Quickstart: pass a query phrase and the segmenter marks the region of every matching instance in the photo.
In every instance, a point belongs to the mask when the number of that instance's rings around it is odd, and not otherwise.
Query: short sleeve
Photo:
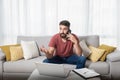
[[[56,38],[57,37],[53,36],[50,41],[48,46],[50,47],[54,47],[55,49],[56,45]]]

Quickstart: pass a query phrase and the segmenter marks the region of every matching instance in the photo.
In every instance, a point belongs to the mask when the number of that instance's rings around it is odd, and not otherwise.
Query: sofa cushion
[[[26,60],[24,59],[12,62],[10,61],[6,62],[5,61],[3,65],[4,67],[4,72],[20,72],[18,73],[23,72],[32,72],[36,67],[35,62],[39,62],[38,61],[42,62],[46,57],[44,56],[39,56],[39,57],[28,60]]]
[[[11,56],[10,51],[10,47],[15,46],[20,46],[20,44],[15,44],[13,45],[8,45],[0,46],[0,47],[5,54],[6,58],[6,61],[10,61],[11,59],[11,58],[10,54]]]
[[[28,60],[24,60],[24,59],[13,62],[9,61],[4,63],[4,72],[7,73],[18,73],[16,72],[21,73],[19,72],[23,73],[26,72],[24,73],[31,72],[36,68],[35,62],[39,62],[37,61],[43,62],[43,60],[47,57],[43,56],[39,56],[39,57],[32,59]],[[76,66],[77,65],[68,64],[64,64],[64,67],[67,68],[71,69],[71,70],[75,68]]]
[[[35,41],[21,41],[21,45],[23,50],[23,55],[25,59],[25,60],[37,57],[39,56],[39,50]]]
[[[82,49],[83,53],[84,56],[87,57],[90,55],[91,51],[88,47],[85,41],[86,40],[82,40],[81,42],[80,40],[80,45]]]
[[[107,62],[97,61],[99,62],[91,63],[88,68],[92,69],[101,74],[102,75],[107,75],[109,72],[110,68],[108,63]]]
[[[102,49],[104,49],[106,51],[104,55],[103,53],[103,55],[100,59],[101,61],[105,61],[107,55],[112,52],[116,49],[116,47],[103,44],[97,48]]]
[[[90,54],[89,59],[93,62],[97,62],[104,53],[106,51],[103,49],[99,49],[92,46],[89,46],[90,49],[92,53]]]
[[[18,47],[10,47],[11,59],[11,61],[15,61],[23,58],[23,54],[22,47],[20,46],[16,46]]]
[[[20,40],[27,41],[36,41],[36,42],[40,48],[42,45],[44,45],[44,47],[48,48],[48,44],[51,38],[51,36],[35,36],[37,37],[33,36],[35,37],[31,36],[18,36],[17,39],[17,43],[20,43],[22,41]],[[40,56],[41,55],[43,55],[44,57],[45,53],[41,52]]]

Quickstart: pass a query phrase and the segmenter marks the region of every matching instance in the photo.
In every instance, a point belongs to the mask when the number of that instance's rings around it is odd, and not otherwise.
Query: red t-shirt
[[[55,54],[56,55],[60,56],[61,57],[67,57],[71,55],[72,53],[73,55],[73,42],[72,42],[69,40],[68,40],[65,42],[62,41],[62,37],[61,39],[59,32],[58,34],[54,35],[51,39],[49,43],[49,47],[54,47],[56,49]],[[76,37],[77,36],[73,34],[76,38],[78,41],[80,40]]]

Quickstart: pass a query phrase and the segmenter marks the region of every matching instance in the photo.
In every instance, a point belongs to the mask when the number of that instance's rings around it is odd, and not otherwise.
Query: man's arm
[[[74,45],[75,53],[79,56],[83,55],[82,54],[82,50],[79,44],[80,43],[74,43]]]
[[[49,59],[52,58],[55,51],[55,48],[53,47],[49,47],[49,49],[46,49],[43,45],[40,49],[41,51],[45,53],[47,58]]]
[[[70,40],[74,43],[73,48],[74,46],[74,52],[79,56],[81,56],[82,52],[82,50],[79,44],[79,40],[77,39],[78,38],[73,35],[73,34],[69,34],[69,40]]]

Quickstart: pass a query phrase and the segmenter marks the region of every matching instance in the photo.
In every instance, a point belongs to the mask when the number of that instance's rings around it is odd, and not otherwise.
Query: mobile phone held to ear
[[[70,28],[69,31],[66,33],[68,34],[72,33],[71,32]],[[69,38],[67,35],[66,37],[67,41]]]
[[[71,32],[70,28],[67,33],[67,34],[71,33]]]

